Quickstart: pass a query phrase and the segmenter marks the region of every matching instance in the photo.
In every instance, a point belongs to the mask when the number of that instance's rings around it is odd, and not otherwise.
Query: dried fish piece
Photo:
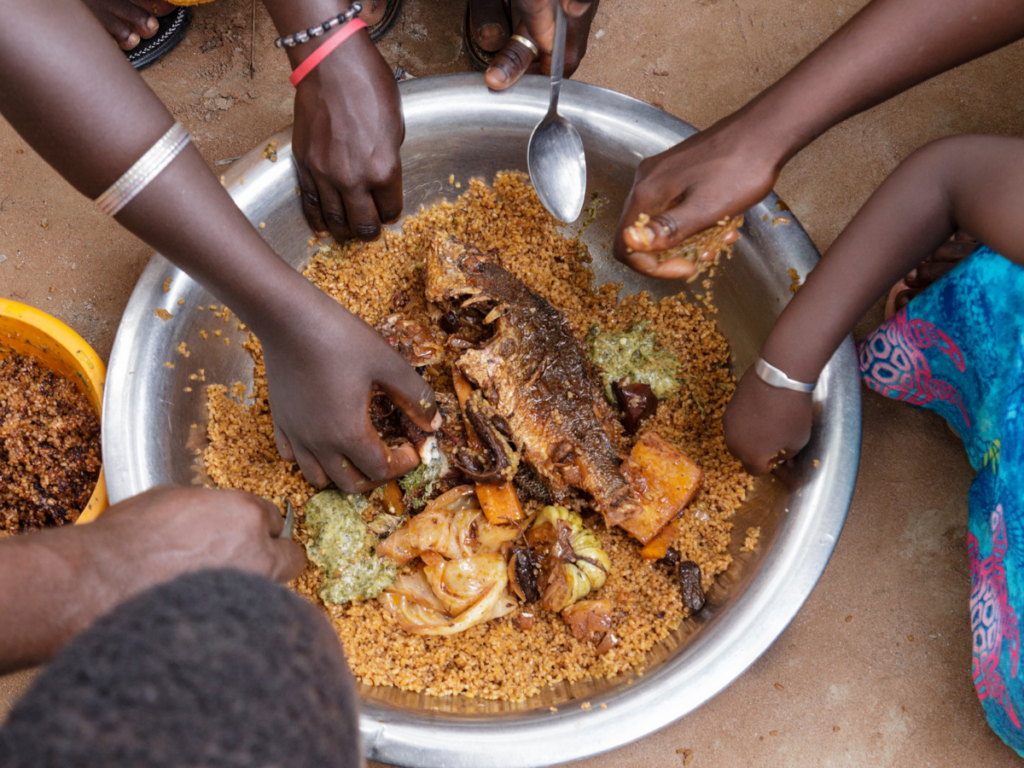
[[[507,432],[526,463],[542,478],[556,500],[572,486],[586,491],[609,525],[621,524],[641,511],[619,469],[620,459],[604,427],[614,416],[600,392],[596,370],[562,314],[497,263],[494,257],[456,239],[439,237],[433,243],[426,264],[426,297],[448,311],[454,304],[463,311],[470,307],[485,313],[483,323],[495,326],[494,334],[484,347],[465,351],[455,366],[475,385],[503,424],[494,424],[498,432]]]

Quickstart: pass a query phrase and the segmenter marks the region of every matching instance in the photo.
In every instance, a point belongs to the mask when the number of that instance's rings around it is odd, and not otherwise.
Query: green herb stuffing
[[[418,509],[424,506],[433,493],[438,480],[447,467],[446,463],[438,451],[438,456],[432,461],[428,463],[422,463],[405,475],[398,479],[399,485],[405,495],[407,502],[412,509]]]
[[[625,379],[627,384],[642,383],[649,385],[659,400],[663,400],[679,389],[680,383],[676,375],[680,363],[674,354],[658,345],[656,332],[648,330],[649,322],[645,320],[634,324],[628,331],[619,333],[601,332],[600,327],[596,325],[591,326],[585,340],[589,356],[599,369],[606,398],[614,405],[616,401],[612,388],[613,383]]]
[[[330,489],[318,494],[308,501],[305,507],[305,527],[311,538],[306,547],[308,556],[320,569],[324,576],[324,584],[319,593],[325,603],[341,604],[355,599],[368,600],[376,597],[396,580],[397,570],[395,564],[375,553],[379,540],[368,529],[360,514],[370,505],[364,497]]]

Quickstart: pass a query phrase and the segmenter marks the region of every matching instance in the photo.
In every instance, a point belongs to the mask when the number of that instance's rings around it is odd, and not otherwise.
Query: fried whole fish
[[[460,371],[483,392],[494,411],[504,422],[523,458],[543,480],[557,498],[563,496],[571,485],[585,491],[609,525],[620,525],[642,512],[619,468],[621,459],[603,426],[613,416],[600,391],[600,382],[581,342],[576,339],[562,314],[499,264],[495,258],[453,237],[439,237],[433,242],[426,264],[426,297],[451,313],[485,310],[484,323],[494,328],[493,336],[480,348],[469,349],[455,362]]]

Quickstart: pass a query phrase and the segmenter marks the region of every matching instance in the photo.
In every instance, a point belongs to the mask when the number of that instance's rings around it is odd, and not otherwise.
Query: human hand
[[[182,574],[210,568],[232,567],[284,582],[299,577],[305,566],[305,554],[294,541],[279,539],[284,520],[275,504],[252,494],[231,490],[215,490],[169,485],[157,487],[112,506],[91,524],[61,530],[78,538],[77,546],[87,561],[82,571],[93,575],[105,603],[112,605],[152,586]]]
[[[299,177],[304,213],[311,228],[321,236],[333,235],[339,242],[353,237],[370,241],[379,236],[381,224],[397,220],[402,213],[403,201],[399,150],[404,138],[404,125],[397,86],[390,68],[364,31],[359,31],[304,77],[297,87],[292,145]]]
[[[279,510],[271,503],[249,493],[162,485],[113,506],[92,523],[50,529],[0,540],[0,581],[6,586],[0,597],[0,673],[37,664],[53,657],[64,643],[116,605],[156,585],[187,573],[213,568],[234,568],[284,581],[299,577],[306,563],[302,548],[295,542],[278,538],[284,522]]]
[[[810,438],[812,411],[812,394],[772,387],[761,380],[751,367],[744,373],[726,409],[723,419],[725,441],[732,454],[743,463],[745,470],[752,474],[760,475],[771,471],[777,464],[794,456],[806,445]]]
[[[309,315],[281,329],[280,338],[261,338],[277,447],[284,460],[297,462],[308,482],[320,489],[331,480],[348,493],[364,492],[407,473],[420,462],[416,450],[408,444],[392,449],[384,444],[368,417],[370,401],[375,385],[423,431],[434,431],[441,422],[431,388],[376,330],[320,292],[312,304]]]
[[[733,216],[758,203],[771,192],[782,166],[782,155],[761,140],[754,128],[733,115],[658,155],[643,160],[636,171],[633,188],[626,201],[613,244],[615,258],[641,274],[666,279],[690,277],[697,267],[685,259],[674,258],[659,262],[658,253],[715,224],[726,217]],[[649,214],[653,239],[647,244],[633,236],[630,229],[642,213]]]
[[[510,39],[495,56],[485,75],[485,80],[490,89],[501,90],[511,87],[524,73],[550,74],[551,56],[554,41],[555,13],[551,0],[511,0],[512,32],[532,40],[540,51],[538,56],[521,42]],[[566,46],[563,76],[570,77],[576,71],[586,52],[590,28],[597,11],[598,0],[559,0],[567,16]]]

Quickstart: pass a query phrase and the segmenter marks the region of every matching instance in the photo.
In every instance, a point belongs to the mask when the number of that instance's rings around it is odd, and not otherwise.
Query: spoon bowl
[[[560,221],[570,223],[578,218],[582,210],[585,198],[586,180],[586,166],[582,140],[576,128],[567,120],[556,114],[550,114],[536,126],[531,136],[528,151],[528,170],[536,191],[545,208]]]
[[[549,110],[531,134],[527,155],[528,169],[532,183],[543,205],[554,217],[565,223],[571,223],[579,217],[585,200],[586,178],[586,164],[582,139],[574,126],[567,120],[559,115],[557,109],[563,70],[566,38],[566,17],[559,0],[553,0],[556,13],[556,29],[551,65],[551,90]]]

